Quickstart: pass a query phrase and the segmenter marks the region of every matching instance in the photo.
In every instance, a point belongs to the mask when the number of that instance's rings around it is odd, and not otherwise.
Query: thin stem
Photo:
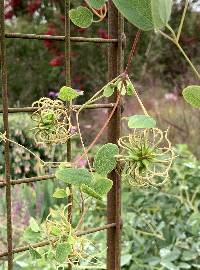
[[[178,42],[177,39],[176,35],[174,31],[168,23],[167,26],[166,26],[169,31],[171,32],[173,39],[174,43],[175,41]]]
[[[138,30],[135,37],[134,38],[134,39],[131,51],[128,58],[128,62],[126,67],[125,69],[125,73],[128,74],[131,63],[134,55],[136,51],[137,45],[140,38],[141,32],[142,31]]]
[[[134,92],[137,99],[142,109],[144,114],[147,116],[149,116],[149,115],[142,102],[136,90],[135,89],[134,87]],[[131,84],[132,84],[131,80],[129,79],[128,79]]]
[[[104,90],[109,84],[113,83],[121,77],[122,77],[122,74],[119,75],[119,76],[115,78],[111,81],[109,82],[102,88],[96,93],[95,94],[95,95],[90,98],[87,102],[82,105],[78,111],[79,114],[86,106],[91,104],[95,101],[101,97],[105,97],[103,95],[99,97],[98,97]]]
[[[1,138],[3,141],[7,141],[16,145],[22,148],[28,152],[33,156],[40,162],[44,165],[45,165],[45,162],[41,159],[40,158],[39,156],[38,156],[30,150],[22,145],[10,139],[6,138],[6,136],[2,135],[1,134]]]
[[[85,151],[84,149],[84,153],[80,158],[80,159],[84,157],[91,149],[103,133],[105,129],[108,125],[110,121],[113,116],[113,114],[114,114],[117,107],[120,101],[121,96],[120,96],[119,92],[117,98],[114,108],[113,106],[113,109],[110,114],[107,120],[97,135],[93,141]]]
[[[160,30],[158,30],[158,34],[159,33],[164,37],[174,43],[174,39],[167,34]]]
[[[78,160],[78,161],[81,160],[85,155],[87,160],[87,161],[90,172],[92,172],[92,167],[90,163],[89,158],[87,154],[87,152],[83,139],[80,127],[79,120],[79,112],[77,112],[76,117],[77,127],[78,131],[82,146],[84,151],[84,155],[81,156]]]
[[[199,80],[200,78],[200,74],[197,70],[196,68],[187,55],[179,43],[179,41],[173,29],[168,25],[167,24],[167,29],[171,32],[172,36],[171,38],[168,34],[167,34],[161,31],[159,31],[160,34],[164,36],[164,37],[168,39],[175,44],[186,60],[189,64],[193,71],[196,75]]]
[[[196,68],[187,55],[183,49],[178,42],[176,43],[175,43],[179,50],[183,55],[184,57],[187,61],[198,78],[200,81],[200,74],[197,70]]]
[[[185,4],[181,20],[178,31],[177,36],[177,41],[179,41],[183,26],[186,15],[187,9],[188,9],[189,1],[190,0],[186,0],[185,3]]]

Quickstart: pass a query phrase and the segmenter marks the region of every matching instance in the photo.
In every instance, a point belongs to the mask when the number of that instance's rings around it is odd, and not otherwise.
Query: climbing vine
[[[39,247],[35,247],[30,244],[30,254],[36,259],[46,256],[55,262],[57,269],[65,268],[66,264],[78,265],[84,260],[89,260],[94,265],[99,263],[88,247],[92,244],[85,236],[81,236],[80,232],[84,222],[84,218],[89,208],[92,199],[102,200],[112,188],[112,182],[109,178],[109,173],[119,167],[123,182],[132,186],[159,188],[169,180],[169,171],[175,158],[174,150],[168,137],[168,130],[163,131],[156,127],[156,121],[150,116],[129,76],[129,70],[142,31],[154,31],[173,43],[188,62],[196,76],[200,79],[200,74],[180,45],[179,41],[189,1],[186,0],[185,6],[177,35],[169,24],[172,7],[172,0],[112,0],[119,12],[135,26],[139,29],[134,40],[126,68],[118,77],[109,82],[98,91],[87,101],[77,109],[73,104],[74,99],[81,94],[74,89],[65,85],[61,88],[57,99],[53,100],[44,97],[32,104],[33,108],[36,108],[31,117],[34,124],[33,135],[37,144],[43,144],[49,147],[56,144],[64,144],[74,136],[79,136],[83,148],[80,159],[87,158],[87,168],[79,168],[79,162],[70,162],[64,161],[59,163],[43,161],[29,149],[27,149],[38,161],[42,165],[52,169],[56,167],[55,172],[56,179],[64,183],[65,187],[56,189],[52,197],[60,199],[67,198],[76,192],[80,198],[79,207],[81,208],[79,220],[74,224],[68,217],[69,208],[73,206],[71,202],[60,210],[51,210],[46,220],[40,226],[32,217],[28,229],[36,239],[47,239],[50,245],[50,249],[41,251]],[[127,116],[123,118],[132,132],[126,136],[120,138],[117,145],[110,143],[104,144],[97,152],[92,163],[89,158],[88,154],[107,127],[117,107],[125,96],[136,99],[144,114]],[[107,120],[90,145],[86,148],[79,123],[81,114],[87,107],[104,98],[110,97],[116,93],[116,102]],[[107,14],[107,0],[85,0],[84,5],[71,10],[69,14],[71,21],[76,25],[82,28],[87,28],[92,24],[103,20]],[[183,98],[195,108],[200,108],[200,85],[186,87],[183,91]],[[5,134],[1,134],[1,140],[16,144],[17,143],[7,138]],[[76,132],[74,126],[78,127]]]

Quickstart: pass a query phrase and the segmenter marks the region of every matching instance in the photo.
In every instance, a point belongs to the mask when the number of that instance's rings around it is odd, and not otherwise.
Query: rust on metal
[[[54,174],[48,174],[50,175],[38,176],[28,178],[24,178],[16,180],[10,180],[10,183],[12,186],[20,184],[27,184],[37,182],[44,181],[56,178]],[[0,181],[0,188],[4,187],[6,186],[6,182],[4,181]]]
[[[76,236],[82,236],[90,234],[101,231],[106,230],[110,228],[112,228],[116,226],[115,222],[110,224],[107,224],[103,226],[98,227],[86,230],[87,231],[77,232]],[[49,240],[45,240],[34,244],[32,244],[31,247],[36,248],[46,246],[50,244],[50,242]],[[31,245],[28,245],[26,246],[25,246],[13,249],[12,252],[13,254],[18,253],[20,253],[29,250],[30,246]],[[7,256],[8,256],[8,252],[6,251],[1,253],[0,254],[0,258]],[[53,239],[55,240],[51,240],[51,243],[57,242],[58,238]]]
[[[120,175],[115,170],[109,175],[113,181],[113,188],[109,193],[107,199],[107,222],[110,223],[116,222],[116,227],[108,229],[107,234],[107,270],[120,270],[120,257],[121,249],[120,251],[121,241],[121,190]],[[123,70],[123,50],[124,36],[123,29],[124,27],[122,18],[119,14],[112,1],[109,0],[108,7],[109,11],[108,20],[108,26],[109,38],[118,38],[118,43],[114,44],[110,44],[108,50],[108,71],[109,81],[118,76]],[[108,141],[117,144],[120,136],[121,130],[121,104],[120,102],[109,124],[108,129]],[[117,98],[117,93],[108,100],[111,102],[116,102]]]
[[[24,113],[22,112],[30,113],[34,112],[38,110],[38,107],[24,107],[22,108],[8,108],[8,113]],[[113,108],[115,104],[113,103],[109,103],[105,104],[98,104],[86,105],[84,109],[92,109]],[[72,110],[77,110],[82,107],[81,106],[81,105],[73,105],[72,108]],[[1,107],[0,112],[1,113],[3,113],[3,109]]]
[[[46,40],[63,41],[65,41],[65,36],[61,36],[45,35],[30,34],[14,33],[6,33],[5,36],[7,38],[23,39],[27,39]],[[70,40],[73,42],[78,42],[83,43],[81,42],[92,43],[101,43],[103,44],[116,43],[119,41],[116,39],[111,39],[95,38],[77,37],[70,37]]]
[[[8,100],[7,77],[7,71],[6,56],[5,33],[4,7],[4,0],[0,0],[0,53],[1,59],[0,57],[1,67],[1,75],[2,95],[3,111],[3,115],[4,133],[5,131],[7,137],[9,137],[8,111]],[[12,251],[13,247],[12,234],[12,218],[11,191],[10,174],[10,170],[9,147],[9,143],[7,140],[4,144],[4,148],[5,168],[6,192],[6,199],[7,221],[7,232],[8,266],[8,270],[12,270],[13,268],[13,256]]]

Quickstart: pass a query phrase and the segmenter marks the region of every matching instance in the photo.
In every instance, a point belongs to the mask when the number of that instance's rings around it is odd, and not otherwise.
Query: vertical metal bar
[[[71,86],[71,55],[70,57],[71,51],[70,30],[70,20],[69,16],[70,4],[70,0],[65,0],[65,80],[66,86]],[[70,162],[71,160],[71,140],[69,139],[67,143],[67,161]],[[68,211],[68,217],[70,222],[71,222],[72,216],[72,205],[70,205]],[[68,203],[73,203],[73,196],[71,195],[68,198]],[[72,193],[72,187],[70,186],[71,193]],[[72,104],[68,104],[69,106]]]
[[[71,86],[71,49],[70,30],[71,30],[70,25],[69,10],[70,12],[70,0],[66,0],[64,1],[65,7],[65,80],[66,86]],[[71,224],[72,220],[72,216],[73,200],[72,187],[70,184],[69,189],[70,187],[71,194],[68,198],[68,204],[70,204],[69,208],[68,209],[68,219]],[[71,141],[70,138],[67,142],[67,161],[70,162],[71,160],[71,150],[72,152],[71,145]],[[68,268],[68,270],[70,270],[73,268],[72,267],[69,263]],[[73,104],[68,104],[68,106],[71,106]]]
[[[108,193],[107,214],[107,222],[110,223],[115,222],[117,227],[108,229],[107,234],[107,243],[108,247],[107,254],[107,270],[120,270],[120,256],[121,252],[120,248],[121,244],[121,189],[120,176],[117,172],[113,171],[110,176],[113,181],[113,186],[112,190]],[[118,44],[112,44],[109,46],[108,59],[108,74],[109,80],[111,80],[119,75],[123,70],[123,27],[124,29],[123,19],[115,7],[111,0],[109,0],[108,7],[108,18],[109,26],[108,24],[109,37],[118,39]],[[121,104],[119,104],[110,122],[108,129],[108,141],[117,144],[121,131]],[[110,102],[116,102],[117,96],[116,94],[115,96],[110,98]]]
[[[5,34],[5,30],[4,9],[4,0],[0,0],[0,51],[1,73],[2,95],[3,111],[3,115],[4,131],[6,134],[7,139],[9,136],[8,113],[8,99],[7,78],[7,72],[6,55]],[[7,237],[8,259],[8,270],[12,270],[13,268],[13,264],[12,243],[12,225],[11,204],[11,193],[10,172],[9,147],[9,143],[7,140],[4,144],[4,148],[5,154],[4,152],[5,160],[5,168],[6,190],[6,196],[7,218]]]

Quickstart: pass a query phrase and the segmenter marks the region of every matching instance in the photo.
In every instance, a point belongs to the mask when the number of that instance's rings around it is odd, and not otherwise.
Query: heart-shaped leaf
[[[172,0],[125,0],[127,1],[121,0],[113,0],[113,2],[124,17],[128,20],[134,25],[140,29],[145,31],[162,28],[162,27],[166,26],[170,18],[172,7]]]
[[[144,115],[136,115],[128,117],[128,127],[131,128],[154,128],[156,125],[156,121],[151,117]]]
[[[87,194],[92,197],[97,198],[95,199],[101,200],[110,190],[112,187],[113,183],[114,182],[109,179],[100,175],[95,173],[94,175],[94,179],[91,185],[89,186],[83,184],[81,187],[82,191],[83,192]]]
[[[97,153],[94,159],[94,161],[93,165],[97,173],[103,176],[107,176],[107,174],[111,172],[116,166],[117,163],[116,158],[115,156],[119,154],[119,150],[117,145],[110,143],[109,143],[102,146]]]
[[[92,175],[87,169],[81,168],[75,169],[77,168],[61,168],[56,171],[55,175],[58,180],[61,180],[68,184],[77,185],[75,186],[80,186],[83,184],[90,185],[92,181]]]
[[[195,108],[200,108],[200,86],[194,85],[186,87],[183,91],[183,96],[186,101]]]
[[[72,251],[72,249],[71,245],[67,242],[63,243],[58,243],[56,247],[56,261],[60,263],[64,263],[65,261],[68,257]]]
[[[62,100],[63,101],[70,101],[74,99],[79,96],[78,92],[70,87],[65,86],[61,88],[59,92],[58,98]]]
[[[93,20],[93,13],[87,7],[83,7],[81,6],[75,9],[71,9],[69,13],[69,16],[72,22],[77,26],[83,28],[87,28],[92,24]]]
[[[104,0],[87,0],[87,4],[88,3],[90,7],[97,9],[99,9],[104,5],[106,1]]]
[[[94,174],[95,180],[93,184],[95,191],[102,196],[106,195],[111,189],[113,185],[113,181],[98,174]]]

